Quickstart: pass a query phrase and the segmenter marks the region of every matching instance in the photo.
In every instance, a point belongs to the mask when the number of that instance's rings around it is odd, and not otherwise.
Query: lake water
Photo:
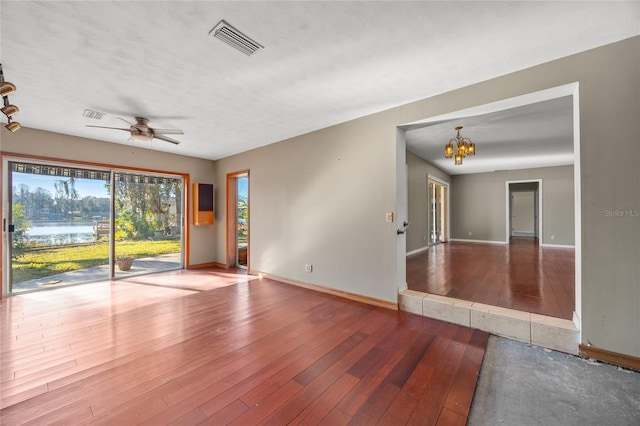
[[[32,242],[37,242],[42,244],[53,245],[68,244],[90,242],[94,241],[93,236],[93,227],[91,222],[62,223],[51,222],[44,224],[32,224],[31,228],[27,231],[27,237]]]

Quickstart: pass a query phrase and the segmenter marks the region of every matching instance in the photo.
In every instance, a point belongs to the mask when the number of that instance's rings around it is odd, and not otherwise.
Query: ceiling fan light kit
[[[455,165],[462,165],[463,159],[468,156],[475,156],[476,151],[475,148],[475,144],[468,138],[461,137],[460,131],[464,126],[457,126],[455,129],[457,133],[456,137],[452,138],[445,146],[445,158],[449,159],[453,157]],[[454,144],[456,149],[454,154]]]
[[[21,124],[13,120],[13,115],[19,112],[19,108],[17,106],[10,104],[9,100],[8,95],[16,91],[16,87],[13,83],[5,81],[3,72],[2,68],[2,64],[0,64],[0,93],[3,99],[3,106],[0,110],[8,118],[8,122],[5,126],[5,128],[12,132],[15,132],[21,128]]]

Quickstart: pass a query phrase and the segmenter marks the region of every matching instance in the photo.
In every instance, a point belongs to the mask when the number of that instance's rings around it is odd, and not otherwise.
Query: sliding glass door
[[[121,277],[180,268],[182,263],[183,183],[182,178],[119,172],[114,173],[115,234],[114,247],[116,264],[115,276]]]
[[[7,217],[3,224],[4,246],[4,294],[11,294],[166,270],[182,268],[184,208],[183,180],[180,176],[125,173],[113,170],[74,167],[63,165],[8,161],[5,188]]]

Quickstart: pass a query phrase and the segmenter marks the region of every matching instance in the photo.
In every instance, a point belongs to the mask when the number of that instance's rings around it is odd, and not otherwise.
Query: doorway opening
[[[227,174],[227,199],[226,203],[227,221],[227,267],[249,270],[250,249],[249,242],[249,170]]]
[[[517,181],[506,181],[507,200],[506,204],[507,208],[507,217],[506,221],[507,225],[506,241],[511,243],[514,238],[528,238],[538,242],[542,231],[542,214],[541,203],[542,179],[537,180]]]
[[[428,183],[427,181],[429,205],[428,216],[429,246],[439,244],[447,241],[448,229],[448,184],[433,177],[428,177]]]
[[[573,309],[572,320],[577,330],[581,329],[581,206],[580,163],[579,86],[577,82],[564,85],[470,108],[399,125],[397,131],[397,153],[407,148],[408,138],[405,133],[412,131],[414,136],[419,133],[414,132],[445,122],[456,121],[471,117],[478,117],[500,111],[514,110],[523,106],[540,104],[543,102],[562,99],[570,99],[570,121],[566,122],[572,129],[572,149],[569,155],[573,164],[573,181],[574,191],[573,195],[574,213],[574,243],[571,254],[574,259],[573,276],[570,285],[573,289],[574,296],[572,305]],[[538,215],[534,225],[533,234],[543,241],[542,216],[541,182],[538,191]],[[408,180],[403,180],[399,172],[405,165],[405,157],[398,155],[396,165],[398,172],[398,191],[404,191],[409,184]],[[506,212],[507,221],[499,224],[499,228],[507,230],[504,236],[507,245],[510,238],[512,225],[508,219],[509,215],[509,201],[507,200]],[[407,282],[408,265],[398,265],[398,282]],[[399,239],[398,250],[398,260],[402,252],[406,256],[406,241]],[[441,158],[441,146],[437,147],[437,158]],[[435,251],[447,249],[442,245],[437,245]],[[498,167],[493,171],[504,171]],[[500,223],[505,216],[500,215]],[[452,293],[449,297],[456,298]],[[437,160],[433,165],[438,166]],[[507,199],[509,194],[507,185]],[[399,243],[405,243],[404,247]],[[455,192],[457,187],[453,186]],[[458,222],[454,221],[453,226]]]

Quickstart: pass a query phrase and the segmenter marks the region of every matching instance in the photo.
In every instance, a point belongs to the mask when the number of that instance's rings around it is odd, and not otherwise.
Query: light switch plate
[[[393,212],[387,212],[386,215],[386,222],[388,223],[392,223],[393,221]]]

